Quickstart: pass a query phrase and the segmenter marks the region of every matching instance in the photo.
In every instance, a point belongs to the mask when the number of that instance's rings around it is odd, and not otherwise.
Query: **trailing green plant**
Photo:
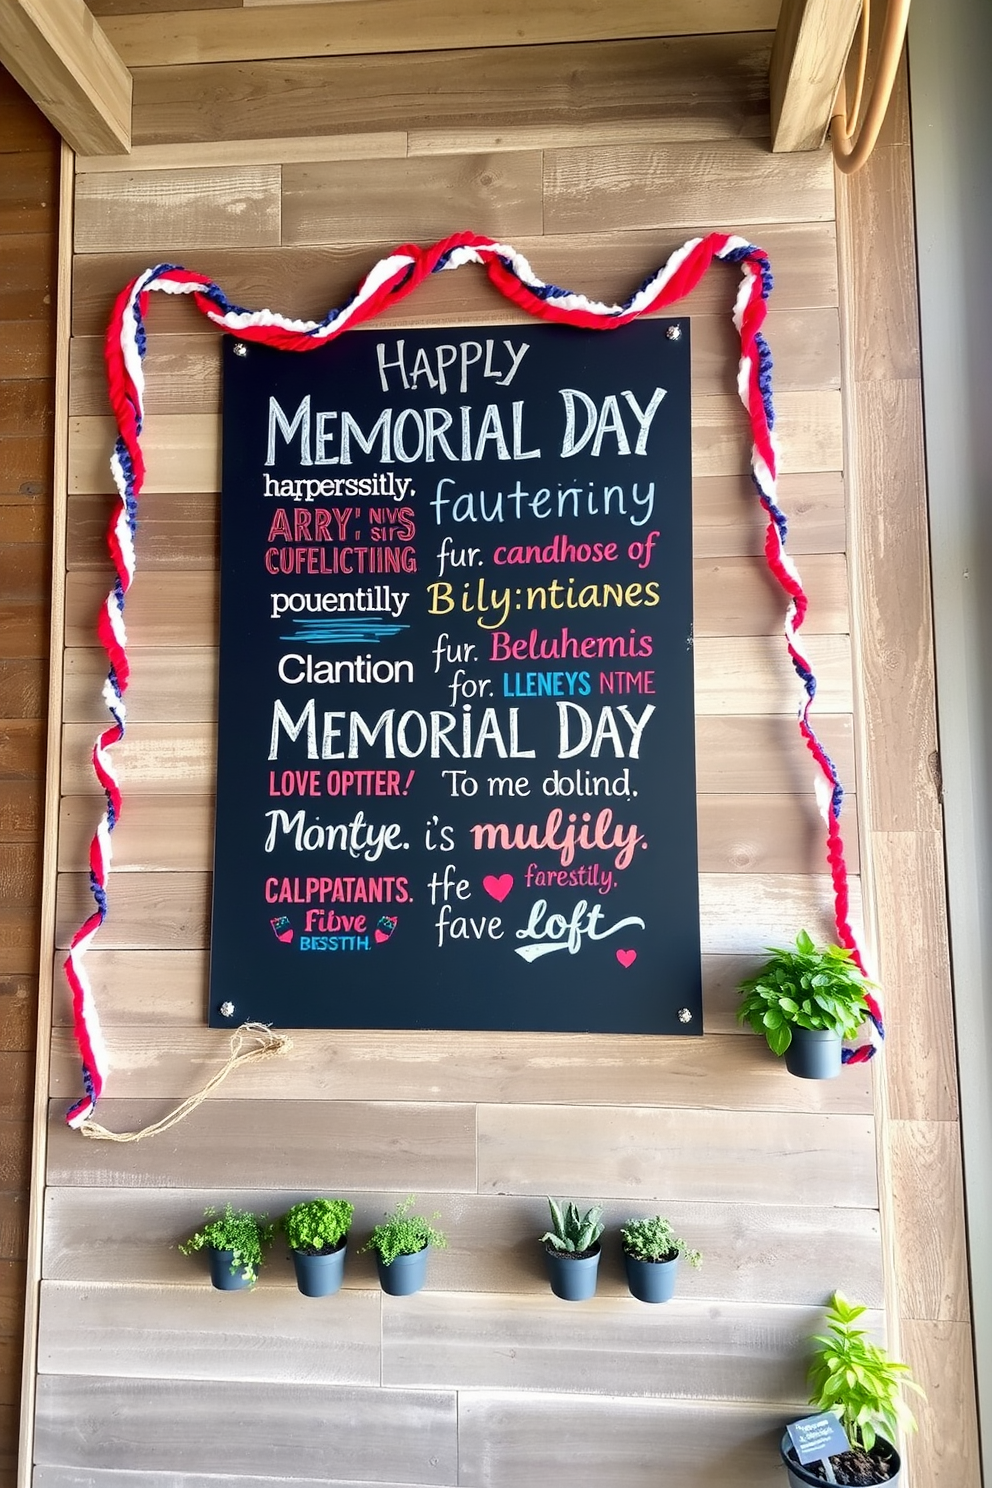
[[[620,1234],[624,1251],[634,1260],[653,1262],[670,1260],[680,1256],[696,1269],[702,1265],[702,1257],[700,1251],[690,1248],[683,1239],[676,1236],[669,1221],[658,1215],[644,1218],[633,1218],[621,1227]]]
[[[398,1256],[415,1254],[431,1245],[438,1249],[447,1247],[447,1239],[444,1233],[433,1226],[431,1221],[441,1217],[438,1211],[429,1218],[408,1213],[417,1196],[409,1195],[405,1200],[398,1202],[392,1213],[387,1215],[383,1222],[375,1226],[369,1239],[359,1253],[375,1250],[383,1264],[390,1265]]]
[[[348,1234],[354,1212],[354,1204],[342,1199],[316,1198],[294,1204],[277,1223],[284,1234],[291,1249],[310,1255],[326,1254],[337,1249]]]
[[[796,948],[770,948],[771,958],[756,975],[744,981],[739,989],[744,999],[736,1014],[740,1023],[748,1023],[755,1032],[764,1034],[773,1053],[783,1055],[793,1040],[793,1027],[834,1032],[845,1038],[854,1035],[868,1013],[865,989],[873,985],[854,964],[850,950],[834,945],[819,950],[804,929],[797,935]]]
[[[922,1389],[911,1379],[908,1365],[890,1359],[885,1350],[869,1340],[864,1330],[853,1326],[867,1308],[850,1302],[838,1291],[833,1297],[825,1315],[829,1333],[813,1336],[818,1347],[809,1368],[810,1402],[818,1412],[832,1411],[838,1416],[852,1446],[871,1453],[880,1430],[894,1444],[900,1426],[909,1431],[916,1430],[916,1422],[899,1392],[904,1385],[924,1396]]]
[[[597,1205],[592,1207],[582,1216],[574,1202],[570,1201],[564,1207],[549,1196],[548,1201],[552,1217],[553,1229],[540,1237],[545,1245],[562,1253],[578,1255],[591,1249],[598,1241],[604,1230],[602,1219],[603,1209]]]
[[[254,1285],[264,1258],[264,1249],[272,1242],[275,1226],[267,1221],[267,1216],[244,1210],[237,1210],[228,1202],[222,1215],[212,1205],[203,1212],[209,1222],[178,1246],[182,1254],[188,1255],[205,1248],[232,1252],[231,1268],[232,1274],[240,1271],[243,1279]]]

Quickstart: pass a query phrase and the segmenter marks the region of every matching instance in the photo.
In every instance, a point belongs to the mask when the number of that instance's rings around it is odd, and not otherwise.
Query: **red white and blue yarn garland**
[[[119,498],[108,529],[108,546],[118,576],[100,612],[97,631],[111,663],[103,694],[114,723],[97,738],[91,761],[108,803],[90,846],[90,881],[96,908],[74,934],[64,968],[72,992],[75,1033],[82,1060],[84,1095],[67,1113],[68,1125],[79,1128],[89,1120],[103,1089],[108,1069],[107,1053],[84,961],[86,952],[107,915],[112,833],[121,813],[121,794],[110,750],[125,733],[129,669],[124,621],[125,598],[135,575],[134,533],[145,468],[140,442],[143,420],[145,321],[150,290],[192,295],[196,307],[226,333],[286,350],[307,352],[410,294],[427,276],[471,263],[482,265],[498,291],[538,319],[607,331],[675,303],[693,290],[714,259],[740,267],[741,283],[732,315],[741,345],[737,390],[749,417],[752,435],[752,480],[768,519],[764,547],[767,566],[788,597],[784,629],[789,655],[806,694],[799,713],[800,732],[817,766],[816,789],[827,828],[827,859],[832,881],[837,940],[865,970],[849,920],[849,886],[839,822],[843,793],[836,769],[809,721],[817,680],[798,638],[808,607],[800,576],[786,550],[787,520],[776,499],[777,461],[771,388],[771,354],[761,331],[773,282],[767,253],[738,236],[716,233],[688,241],[622,305],[608,305],[540,280],[515,248],[466,231],[429,246],[402,245],[375,265],[348,302],[319,321],[293,320],[268,310],[250,311],[232,304],[217,283],[175,265],[161,264],[140,273],[117,298],[104,346],[110,397],[119,432],[110,464]],[[879,1004],[869,992],[870,1017],[863,1041],[844,1051],[845,1062],[858,1063],[872,1057],[884,1033]]]

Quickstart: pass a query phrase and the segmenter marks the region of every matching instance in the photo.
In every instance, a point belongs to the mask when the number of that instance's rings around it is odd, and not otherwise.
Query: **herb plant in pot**
[[[348,1235],[355,1207],[343,1199],[315,1198],[294,1204],[278,1223],[291,1249],[299,1291],[310,1298],[334,1294],[341,1288]]]
[[[681,1256],[696,1269],[702,1264],[701,1252],[691,1248],[675,1234],[669,1221],[658,1215],[645,1218],[632,1218],[620,1230],[624,1263],[629,1289],[634,1297],[644,1302],[656,1303],[669,1301],[674,1293],[678,1263]]]
[[[430,1219],[408,1213],[416,1197],[411,1195],[405,1200],[398,1202],[393,1212],[374,1228],[372,1234],[360,1252],[374,1251],[381,1289],[389,1295],[404,1296],[418,1292],[424,1285],[430,1248],[446,1248],[447,1237],[430,1222],[440,1217],[436,1212]]]
[[[222,1215],[212,1206],[205,1211],[206,1224],[179,1246],[181,1253],[188,1255],[205,1248],[209,1251],[211,1278],[214,1287],[221,1290],[239,1290],[255,1286],[264,1257],[264,1250],[273,1240],[274,1226],[266,1222],[266,1216],[243,1210],[237,1210],[228,1202]]]
[[[564,1300],[587,1300],[595,1294],[601,1249],[599,1241],[604,1229],[602,1207],[594,1206],[581,1216],[574,1201],[563,1205],[548,1197],[553,1228],[541,1236],[551,1288],[554,1294]]]
[[[797,937],[796,948],[770,948],[771,959],[739,988],[744,1000],[738,1010],[738,1020],[765,1036],[774,1054],[785,1055],[788,1070],[800,1078],[823,1079],[838,1076],[842,1065],[842,1038],[853,1036],[869,1013],[864,990],[872,985],[853,963],[851,951],[834,945],[819,950],[804,929]]]
[[[808,1373],[811,1403],[817,1413],[836,1413],[850,1443],[850,1449],[828,1458],[838,1485],[894,1485],[899,1482],[901,1461],[893,1441],[899,1429],[914,1430],[916,1423],[899,1392],[904,1385],[923,1395],[922,1389],[910,1378],[908,1366],[890,1359],[886,1351],[869,1340],[864,1330],[853,1326],[867,1309],[849,1301],[839,1292],[835,1294],[825,1316],[829,1331],[812,1339],[817,1346]],[[782,1438],[781,1453],[788,1470],[790,1488],[820,1485],[826,1480],[820,1462],[799,1465],[787,1434]]]

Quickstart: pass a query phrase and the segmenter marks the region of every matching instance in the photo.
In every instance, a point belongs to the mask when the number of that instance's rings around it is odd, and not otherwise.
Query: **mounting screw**
[[[235,1010],[235,1005],[230,1001],[225,1001],[220,1006],[219,1010],[221,1015],[226,1018],[233,1017]]]
[[[245,343],[236,343],[233,348],[233,355],[243,358],[247,356],[248,349]]]
[[[667,338],[672,341],[676,341],[680,340],[682,334],[681,327],[677,325],[670,325],[667,329],[666,334]]]
[[[692,1021],[692,1013],[688,1008],[683,1007],[678,1010],[677,1016],[680,1023],[686,1024]]]

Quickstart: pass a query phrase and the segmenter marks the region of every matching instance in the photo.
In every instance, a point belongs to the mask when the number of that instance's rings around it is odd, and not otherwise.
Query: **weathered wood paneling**
[[[280,175],[278,167],[257,167],[238,170],[179,172],[136,172],[106,176],[95,174],[78,177],[74,240],[78,253],[112,252],[125,237],[135,248],[149,248],[170,243],[174,251],[192,247],[201,248],[266,246],[280,242]]]
[[[284,1059],[269,1061],[239,1072],[236,1088],[238,1099],[277,1099],[289,1084],[298,1100],[376,1100],[571,1103],[610,1105],[655,1104],[674,1107],[751,1110],[759,1101],[763,1110],[871,1112],[871,1081],[867,1067],[855,1068],[844,1081],[795,1081],[757,1038],[712,1033],[703,1040],[586,1034],[556,1035],[554,1055],[549,1053],[546,1037],[538,1034],[449,1032],[440,1051],[435,1033],[392,1032],[313,1032]],[[163,1032],[141,1026],[134,1038],[108,1036],[117,1097],[178,1099],[215,1069],[224,1037],[215,1031]],[[54,1052],[52,1095],[72,1096],[78,1079],[78,1064],[65,1034],[59,1034]]]
[[[334,1103],[282,1099],[277,1126],[254,1132],[250,1146],[244,1143],[245,1104],[236,1099],[211,1102],[188,1117],[166,1144],[152,1142],[116,1147],[113,1168],[108,1170],[107,1153],[99,1142],[82,1142],[64,1126],[60,1109],[53,1110],[49,1166],[49,1182],[130,1186],[209,1187],[216,1189],[274,1180],[314,1189],[416,1188],[422,1191],[476,1190],[476,1125],[474,1108],[465,1105],[370,1102]],[[117,1131],[138,1129],[163,1114],[146,1101],[104,1101],[101,1106],[105,1124]]]
[[[632,1198],[698,1200],[718,1191],[726,1201],[757,1201],[783,1191],[795,1202],[842,1207],[875,1205],[874,1122],[861,1116],[788,1114],[752,1110],[744,1123],[735,1112],[651,1108],[599,1109],[576,1104],[554,1108],[519,1105],[484,1105],[479,1108],[479,1182],[482,1193],[558,1193],[618,1196],[621,1190]]]
[[[323,247],[209,251],[209,273],[239,303],[305,318],[319,316],[348,296],[375,262],[395,246],[393,239],[358,247],[332,242]],[[624,299],[687,238],[685,229],[663,229],[615,235],[601,232],[518,239],[516,245],[542,277],[609,302]],[[766,248],[775,266],[775,309],[836,307],[838,300],[835,228],[833,222],[754,224],[749,216],[736,222],[738,232]],[[490,288],[482,270],[463,269],[434,277],[419,287],[414,298],[384,311],[375,325],[471,323],[481,317],[526,324],[531,319]],[[104,255],[82,255],[74,261],[73,335],[103,335],[117,292],[149,263],[147,252],[117,249]],[[217,332],[184,300],[158,293],[151,296],[150,333],[175,331],[217,338]],[[679,306],[679,313],[728,315],[737,279],[729,267],[716,266]],[[705,215],[692,225],[695,232],[711,230],[712,219]]]
[[[254,1473],[285,1479],[316,1476],[327,1470],[328,1442],[333,1443],[334,1471],[362,1482],[453,1484],[456,1480],[456,1400],[453,1392],[366,1389],[309,1383],[145,1380],[46,1375],[39,1377],[36,1450],[38,1462],[85,1467],[91,1465],[163,1472]]]
[[[567,1392],[605,1396],[779,1402],[786,1414],[803,1374],[807,1353],[803,1335],[814,1331],[822,1315],[821,1310],[716,1304],[703,1310],[688,1302],[674,1301],[662,1311],[628,1299],[597,1298],[580,1309],[566,1308],[550,1294],[524,1302],[517,1298],[421,1296],[402,1308],[384,1308],[382,1351],[383,1384],[393,1386]]]
[[[195,1285],[192,1273],[186,1286],[161,1289],[141,1285],[45,1283],[42,1289],[38,1365],[41,1374],[72,1374],[179,1380],[259,1380],[334,1385],[378,1385],[380,1381],[380,1291],[351,1289],[334,1300],[332,1318],[325,1307],[303,1304],[288,1310],[277,1290],[264,1289],[231,1308],[229,1297],[209,1286]]]
[[[547,1482],[560,1472],[563,1452],[567,1453],[570,1481],[578,1488],[600,1488],[604,1482],[624,1483],[624,1488],[656,1488],[660,1467],[684,1488],[712,1488],[715,1483],[729,1479],[738,1488],[767,1488],[771,1474],[777,1471],[777,1444],[782,1428],[782,1407],[678,1404],[605,1398],[532,1395],[483,1391],[463,1393],[459,1398],[460,1479],[465,1488],[516,1488],[523,1482]]]
[[[882,1286],[878,1216],[872,1210],[713,1202],[682,1202],[666,1196],[663,1209],[678,1233],[704,1254],[702,1269],[680,1268],[679,1295],[687,1302],[726,1301],[818,1306],[835,1286],[857,1294],[868,1306],[881,1306]],[[204,1207],[218,1200],[214,1191],[53,1187],[47,1191],[44,1274],[55,1281],[172,1285],[207,1284],[204,1258],[183,1258],[176,1247],[197,1224]],[[548,1297],[548,1281],[537,1237],[545,1230],[549,1212],[544,1197],[433,1193],[422,1207],[439,1212],[450,1246],[431,1255],[427,1292],[494,1293]],[[394,1193],[355,1194],[355,1216],[344,1281],[346,1289],[378,1286],[373,1261],[357,1249],[374,1224],[395,1201]],[[607,1241],[601,1262],[598,1295],[629,1299],[616,1239],[618,1225],[650,1208],[635,1198],[606,1202]],[[276,1215],[309,1191],[226,1189],[233,1202]],[[291,1268],[278,1244],[261,1272],[260,1291],[296,1287]]]

